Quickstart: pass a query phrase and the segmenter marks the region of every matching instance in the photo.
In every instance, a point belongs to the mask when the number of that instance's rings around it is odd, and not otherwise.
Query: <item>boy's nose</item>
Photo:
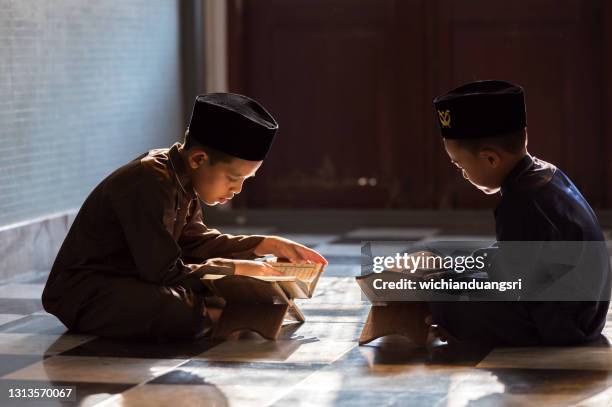
[[[469,176],[468,178],[466,171],[462,169],[462,177],[463,175],[464,179],[469,180]]]

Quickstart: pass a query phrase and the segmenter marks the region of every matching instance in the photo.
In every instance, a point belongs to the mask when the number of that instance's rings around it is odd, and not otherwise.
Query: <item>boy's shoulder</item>
[[[527,228],[538,229],[536,228],[550,229],[548,234],[558,240],[580,240],[586,236],[597,240],[599,227],[598,222],[589,204],[567,175],[553,164],[533,157],[532,163],[513,180],[512,185],[506,187],[502,192],[502,198],[496,210],[496,222],[503,224],[522,223]]]
[[[135,158],[126,164],[116,170],[105,179],[105,189],[109,192],[115,195],[129,195],[135,193],[139,193],[145,190],[167,190],[172,189],[174,184],[172,176],[169,170],[169,148],[162,148],[160,149],[153,149]]]
[[[555,165],[535,157],[528,156],[519,163],[519,169],[511,174],[510,179],[506,180],[502,188],[503,193],[507,193],[507,195],[520,197],[523,196],[528,196],[539,193],[543,189],[551,184],[560,171]]]

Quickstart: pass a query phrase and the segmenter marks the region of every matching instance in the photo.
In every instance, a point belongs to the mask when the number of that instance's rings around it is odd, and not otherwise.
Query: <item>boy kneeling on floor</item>
[[[203,224],[201,201],[210,206],[225,203],[241,192],[244,181],[255,174],[266,156],[279,127],[273,117],[257,102],[244,96],[226,93],[197,96],[184,142],[165,149],[152,150],[113,172],[94,189],[83,204],[56,258],[42,296],[44,308],[59,318],[70,330],[106,337],[135,337],[161,340],[196,337],[211,325],[203,298],[206,290],[200,279],[204,274],[273,275],[280,274],[266,263],[253,261],[255,257],[269,254],[295,261],[327,263],[322,256],[303,245],[275,236],[248,236],[223,234]]]
[[[433,302],[429,304],[431,315],[427,322],[437,325],[447,337],[462,341],[476,341],[499,345],[575,345],[598,339],[606,322],[610,296],[610,263],[602,230],[594,212],[573,182],[556,166],[530,155],[527,150],[527,124],[523,88],[504,81],[479,81],[464,85],[436,98],[434,103],[446,153],[465,179],[486,194],[501,194],[500,202],[495,210],[496,236],[498,242],[524,242],[525,251],[542,242],[578,242],[575,260],[585,256],[584,247],[595,247],[596,251],[590,253],[590,266],[583,276],[574,276],[576,284],[570,291],[583,289],[592,293],[590,297],[582,300],[534,301],[455,302],[451,303]],[[512,273],[524,279],[546,280],[551,275],[533,276],[526,275],[527,270],[514,269]],[[550,261],[562,263],[558,255]],[[569,291],[567,297],[576,297]]]

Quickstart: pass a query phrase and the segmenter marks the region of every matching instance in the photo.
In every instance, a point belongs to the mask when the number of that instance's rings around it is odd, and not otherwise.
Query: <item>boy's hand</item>
[[[231,260],[235,267],[234,271],[234,275],[257,276],[281,276],[285,274],[277,270],[272,266],[268,263],[255,261],[245,260]]]
[[[267,236],[255,249],[255,254],[259,256],[268,255],[273,255],[280,258],[286,258],[293,263],[306,262],[318,263],[326,265],[328,264],[327,260],[321,255],[312,249],[290,240],[275,236]]]

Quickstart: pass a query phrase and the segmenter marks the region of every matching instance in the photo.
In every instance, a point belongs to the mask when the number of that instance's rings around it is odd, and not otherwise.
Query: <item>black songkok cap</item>
[[[452,139],[469,139],[493,136],[499,136],[526,128],[526,113],[523,88],[507,82],[495,80],[486,80],[466,84],[435,98],[433,102],[436,110],[438,124],[441,131],[442,137]]]
[[[199,143],[210,147],[227,154],[244,160],[257,161],[264,160],[272,144],[278,125],[273,117],[258,102],[245,96],[231,93],[213,93],[211,94],[197,96],[195,102],[189,128],[190,136]]]

